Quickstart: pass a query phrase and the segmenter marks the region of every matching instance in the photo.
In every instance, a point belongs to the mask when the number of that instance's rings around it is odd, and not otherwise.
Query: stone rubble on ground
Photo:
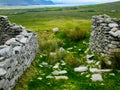
[[[55,66],[53,66],[54,69],[58,69],[60,64],[61,63],[56,63]]]
[[[53,30],[53,33],[57,33],[59,30],[60,29],[56,27],[56,28],[51,29]]]
[[[50,56],[54,56],[58,53],[55,52],[50,52]]]
[[[61,71],[56,70],[51,73],[54,75],[59,75],[66,74],[68,72],[65,70],[59,70]]]
[[[103,81],[102,75],[100,74],[93,74],[91,78],[92,81]]]
[[[51,79],[55,77],[53,76],[50,75],[46,76],[46,78]]]
[[[62,79],[67,79],[65,80],[69,79],[68,76],[55,76],[56,81],[57,80]]]
[[[74,71],[77,72],[84,72],[88,70],[89,69],[85,66],[81,66],[74,68]]]

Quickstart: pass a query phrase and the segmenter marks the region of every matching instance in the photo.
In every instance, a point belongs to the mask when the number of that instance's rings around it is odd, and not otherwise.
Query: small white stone
[[[72,50],[74,48],[72,47],[71,47],[66,50]]]
[[[42,80],[42,77],[38,77],[39,80]]]
[[[98,69],[96,68],[90,68],[90,72],[92,72],[93,73],[98,71]]]
[[[84,53],[86,54],[89,50],[89,48],[87,48],[87,49]]]
[[[63,71],[59,71],[59,74],[66,74],[68,72],[65,70],[61,70]]]
[[[39,66],[42,67],[44,66],[40,64]]]
[[[65,79],[65,80],[69,79],[68,76],[55,76],[55,79],[59,80],[60,79]]]
[[[93,53],[92,55],[86,55],[86,58],[89,59],[93,58],[94,57]]]
[[[96,65],[100,65],[100,61],[98,61],[94,64]]]
[[[66,74],[67,72],[68,71],[64,70],[61,71],[56,70],[52,72],[53,75],[57,75]]]
[[[115,74],[113,73],[109,73],[110,76],[115,76]]]
[[[63,66],[67,64],[63,61],[61,61],[61,65]]]
[[[89,64],[93,63],[95,61],[91,60],[87,60],[86,62]]]
[[[60,71],[56,70],[51,73],[54,75],[59,75],[59,72]]]
[[[51,57],[52,56],[54,56],[58,53],[54,52],[50,52]]]
[[[90,77],[90,74],[85,76],[88,77],[86,78]]]
[[[103,79],[101,75],[102,74],[93,74],[91,80],[94,81],[103,81]]]
[[[99,84],[102,85],[104,85],[104,83]]]
[[[60,64],[61,63],[56,63],[55,66],[53,66],[54,69],[58,69]]]
[[[81,49],[78,49],[78,51],[81,51]]]
[[[47,66],[49,64],[46,62],[42,62],[41,65]]]
[[[60,29],[56,27],[56,28],[51,29],[53,30],[53,33],[57,33],[59,30]]]
[[[51,75],[45,77],[48,78],[50,79],[55,77],[53,76],[49,76]]]
[[[109,69],[98,69],[97,72],[103,72],[104,73],[105,72],[109,72],[113,70]]]
[[[75,70],[73,71],[78,72],[83,72],[88,70],[89,69],[85,66],[81,66],[73,69]]]
[[[65,52],[65,50],[62,46],[59,50],[61,52]]]
[[[111,61],[107,61],[106,64],[111,65],[113,63]]]

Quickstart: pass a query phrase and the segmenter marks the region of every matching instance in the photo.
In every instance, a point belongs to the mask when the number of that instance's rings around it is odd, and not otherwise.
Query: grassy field
[[[88,47],[89,38],[90,34],[91,24],[91,18],[93,15],[106,14],[110,15],[112,17],[120,18],[120,13],[119,8],[120,2],[117,3],[101,5],[89,6],[70,7],[58,8],[59,7],[53,8],[47,8],[25,9],[18,9],[0,10],[0,15],[6,15],[9,17],[10,21],[24,26],[28,29],[36,32],[38,36],[39,46],[39,52],[36,57],[31,66],[19,80],[16,86],[13,90],[119,90],[120,88],[120,73],[115,71],[111,72],[115,74],[115,76],[110,75],[110,73],[101,74],[103,75],[104,81],[100,82],[92,82],[90,78],[92,74],[92,73],[88,72],[82,73],[75,73],[73,69],[78,66],[82,65],[86,65],[86,61],[85,57],[89,52],[86,51]],[[65,70],[68,72],[64,75],[70,79],[65,80],[63,79],[57,80],[54,78],[50,79],[45,77],[50,75],[53,76],[52,73],[55,70]],[[58,33],[54,33],[53,34],[52,29],[56,27],[60,28]],[[58,63],[60,64],[58,68],[56,69],[52,68]],[[43,66],[43,62],[48,64],[49,65],[44,64]],[[62,65],[63,61],[66,64]],[[115,12],[111,11],[113,10],[117,10]],[[63,51],[61,53],[61,47]],[[91,65],[95,68],[96,66]],[[53,53],[53,55],[50,54]]]

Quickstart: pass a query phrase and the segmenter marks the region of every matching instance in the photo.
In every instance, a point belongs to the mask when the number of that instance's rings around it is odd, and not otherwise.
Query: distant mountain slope
[[[53,4],[53,2],[49,0],[0,0],[0,5],[6,5],[11,6],[24,5],[44,5]]]
[[[115,10],[120,11],[120,1],[116,1],[118,2],[114,2],[102,4],[93,5],[81,6],[78,8],[81,10],[89,10],[102,11],[108,11]]]

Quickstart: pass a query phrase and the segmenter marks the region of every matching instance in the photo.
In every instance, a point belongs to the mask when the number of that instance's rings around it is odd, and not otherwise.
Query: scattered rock
[[[57,33],[59,30],[59,28],[53,28],[52,31],[53,29],[53,33]]]
[[[53,75],[57,75],[66,74],[68,72],[66,70],[62,70],[60,71],[56,70],[52,72]]]
[[[103,72],[101,73],[107,72],[111,72],[113,70],[109,69],[98,69],[97,72]]]
[[[37,78],[40,80],[42,80],[42,77]]]
[[[90,77],[90,74],[85,76],[88,78]]]
[[[50,52],[51,57],[52,56],[54,56],[58,53],[54,52]]]
[[[91,64],[95,61],[93,60],[87,60],[87,62],[86,60],[87,64]]]
[[[87,48],[85,52],[84,50],[85,55],[89,50],[89,48]]]
[[[89,60],[87,59],[92,59],[94,56],[94,54],[90,55],[86,55],[86,59]]]
[[[53,66],[54,69],[58,69],[60,64],[61,63],[56,63],[55,66]]]
[[[55,79],[59,80],[60,79],[65,79],[65,80],[69,79],[68,76],[55,76]]]
[[[81,51],[81,49],[78,49],[78,51]]]
[[[63,71],[59,71],[59,74],[66,74],[68,72],[65,70],[61,70]]]
[[[98,68],[90,68],[90,72],[92,72],[93,73],[98,71]]]
[[[66,64],[62,59],[61,64],[62,66],[66,65]]]
[[[73,69],[75,70],[73,71],[78,72],[84,72],[88,70],[89,69],[85,66],[81,66]]]
[[[48,63],[46,62],[42,62],[41,65],[46,66],[48,66]]]
[[[65,52],[65,50],[62,46],[59,50],[61,52]]]
[[[102,85],[104,85],[104,83],[99,84]]]
[[[103,81],[103,79],[101,75],[102,74],[93,74],[91,80],[94,81]]]
[[[110,76],[115,76],[115,74],[113,73],[109,73]]]
[[[53,76],[49,76],[51,75],[45,77],[51,79],[55,77]]]

